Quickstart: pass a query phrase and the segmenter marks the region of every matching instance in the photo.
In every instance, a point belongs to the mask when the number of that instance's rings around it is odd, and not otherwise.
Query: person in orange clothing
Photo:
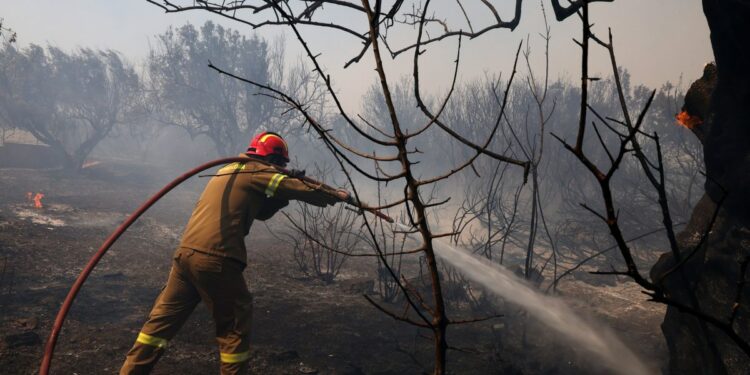
[[[318,206],[332,205],[349,199],[349,193],[344,189],[332,190],[280,172],[275,166],[284,167],[289,161],[287,144],[277,133],[263,132],[253,138],[245,154],[247,162],[232,163],[223,167],[210,179],[195,207],[173,258],[173,264],[166,285],[158,297],[121,369],[119,374],[148,374],[164,352],[166,347],[200,301],[204,302],[213,315],[220,354],[221,375],[247,373],[249,354],[249,333],[253,299],[247,288],[243,273],[246,263],[246,250],[244,239],[255,219],[266,220],[292,200],[298,200]]]

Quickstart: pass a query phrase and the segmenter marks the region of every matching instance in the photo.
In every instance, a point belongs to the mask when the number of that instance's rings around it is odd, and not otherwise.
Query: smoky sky
[[[253,32],[248,27],[202,12],[167,14],[145,1],[127,0],[53,0],[19,1],[3,0],[0,4],[0,15],[5,26],[17,31],[19,45],[36,44],[49,44],[65,49],[80,47],[117,50],[136,65],[143,61],[155,34],[162,33],[170,24],[178,26],[189,22],[197,26],[209,20],[237,29],[249,35]],[[619,65],[629,70],[633,83],[641,83],[657,88],[668,80],[676,84],[683,76],[683,85],[700,76],[704,63],[713,60],[707,26],[699,0],[616,0],[611,3],[594,3],[591,7],[591,17],[595,32],[606,38],[608,27],[612,29]],[[545,45],[539,35],[544,29],[542,7],[549,8],[549,0],[524,2],[521,25],[514,31],[497,30],[462,45],[459,80],[469,80],[510,71],[518,42],[527,40],[531,43],[532,69],[542,71]],[[332,35],[329,30],[306,28],[304,32],[314,52],[321,53],[321,62],[334,79],[334,85],[350,109],[358,107],[362,96],[375,80],[371,55],[355,66],[343,70],[343,63],[359,52],[359,41],[340,35]],[[553,79],[560,77],[576,82],[580,74],[580,50],[571,39],[580,37],[580,21],[574,16],[561,23],[554,20],[550,10],[546,8],[551,29],[550,54],[550,74]],[[437,94],[449,87],[457,45],[455,39],[429,47],[420,64],[424,89]],[[257,30],[259,35],[270,40],[285,40],[288,65],[304,53],[295,39],[280,27]],[[406,54],[387,63],[389,76],[393,79],[411,75],[413,54]],[[607,57],[602,49],[593,49],[591,76],[608,75],[611,71]],[[474,27],[478,27],[482,20],[481,1],[462,1],[470,14],[477,15]],[[393,38],[395,45],[405,45],[414,39],[417,31],[407,28]],[[512,18],[512,1],[493,1],[506,19]],[[452,12],[453,2],[441,1],[433,7],[438,14]],[[463,19],[455,18],[453,28],[465,28],[469,26],[457,24]]]

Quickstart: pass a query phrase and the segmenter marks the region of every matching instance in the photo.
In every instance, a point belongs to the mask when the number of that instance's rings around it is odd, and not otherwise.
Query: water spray
[[[48,375],[57,340],[66,317],[76,297],[87,278],[107,251],[134,222],[154,204],[170,191],[191,177],[205,170],[219,165],[237,162],[247,162],[251,160],[265,164],[274,168],[281,173],[293,176],[292,172],[260,160],[239,156],[219,159],[206,163],[192,169],[173,180],[146,201],[113,231],[85,266],[72,286],[61,307],[55,319],[49,336],[45,346],[44,354],[40,368],[39,375]],[[393,219],[379,211],[360,202],[350,195],[346,203],[354,206],[359,210],[369,212],[392,223]],[[307,177],[296,177],[329,192],[335,191],[336,189]]]
[[[503,266],[479,257],[440,241],[433,241],[436,255],[461,271],[466,277],[479,284],[494,294],[522,308],[540,322],[569,340],[598,357],[614,373],[625,375],[646,375],[656,373],[643,363],[641,359],[619,340],[611,330],[601,325],[595,325],[585,321],[560,299],[541,293],[528,285]],[[411,228],[403,223],[394,223],[398,228],[407,234]]]

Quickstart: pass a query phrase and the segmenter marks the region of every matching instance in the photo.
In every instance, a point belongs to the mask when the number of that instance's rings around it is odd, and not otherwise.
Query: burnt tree
[[[600,186],[600,207],[581,204],[605,224],[616,243],[624,262],[624,269],[593,272],[597,274],[626,276],[639,285],[652,301],[667,304],[668,310],[663,327],[671,351],[671,371],[675,373],[744,374],[749,370],[750,346],[748,332],[745,279],[750,260],[747,221],[747,198],[740,193],[746,186],[748,166],[747,150],[748,132],[741,117],[743,106],[748,103],[747,73],[732,76],[746,56],[739,35],[746,36],[747,26],[732,25],[748,14],[747,2],[736,2],[732,5],[703,2],[712,30],[712,39],[718,66],[725,62],[730,68],[718,68],[715,88],[711,90],[712,66],[708,66],[702,80],[692,86],[686,97],[686,110],[698,113],[678,116],[680,122],[704,128],[697,132],[704,140],[707,171],[706,194],[698,204],[685,231],[676,233],[665,184],[666,171],[659,135],[643,128],[644,119],[655,95],[655,90],[645,101],[636,117],[628,107],[616,59],[612,33],[605,39],[595,35],[589,19],[588,4],[584,4],[580,13],[584,30],[578,45],[582,48],[581,106],[576,142],[570,143],[556,136],[566,149],[575,156]],[[655,192],[670,252],[664,255],[651,271],[649,280],[635,259],[620,222],[619,205],[614,193],[619,187],[612,180],[623,164],[624,157],[630,155],[635,158],[648,182],[646,186]],[[610,116],[599,114],[587,97],[589,77],[587,63],[591,45],[603,47],[609,55],[620,104],[619,113]],[[588,126],[588,113],[593,115],[592,127],[599,141],[599,147],[606,151],[609,161],[599,161],[591,158],[590,147],[584,147]],[[618,142],[606,141],[597,130],[597,121],[618,137]],[[685,121],[701,112],[707,118],[693,121]],[[698,104],[708,101],[707,107]],[[701,97],[713,94],[711,99]]]
[[[748,306],[747,271],[750,260],[750,189],[750,132],[746,111],[750,106],[750,72],[746,65],[749,58],[750,32],[750,1],[729,1],[703,0],[703,8],[711,33],[711,40],[716,66],[708,65],[704,71],[704,76],[695,82],[686,96],[685,110],[694,120],[678,119],[690,126],[703,143],[706,168],[706,193],[694,209],[689,225],[678,237],[681,254],[665,253],[652,270],[651,275],[672,298],[685,302],[694,298],[704,312],[728,324],[743,337],[750,337],[750,310]],[[670,369],[672,373],[688,374],[719,373],[744,374],[750,372],[750,357],[713,326],[704,327],[701,320],[677,307],[670,306],[662,325],[670,350]],[[711,221],[715,221],[708,237],[698,244],[701,234]],[[684,269],[683,276],[668,272],[680,263]]]

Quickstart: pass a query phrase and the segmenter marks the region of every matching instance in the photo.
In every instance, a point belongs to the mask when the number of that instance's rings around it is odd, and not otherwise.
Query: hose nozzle
[[[366,204],[364,204],[358,200],[354,194],[349,193],[347,200],[345,202],[350,205],[355,207],[361,211],[367,211],[384,220],[389,223],[393,223],[395,221],[391,217],[387,215],[376,209],[370,207]]]
[[[354,194],[349,193],[346,203],[356,207],[360,207],[361,205],[361,204]]]

